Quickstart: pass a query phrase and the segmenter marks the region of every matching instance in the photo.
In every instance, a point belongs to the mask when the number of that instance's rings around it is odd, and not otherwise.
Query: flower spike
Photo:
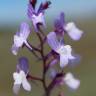
[[[38,4],[38,0],[28,0],[28,6],[27,13],[28,17],[32,23],[35,33],[38,38],[33,37],[36,39],[37,39],[35,43],[39,45],[34,46],[34,45],[28,42],[28,38],[31,32],[28,24],[24,22],[25,23],[21,23],[19,31],[14,35],[14,38],[12,46],[11,51],[14,55],[17,55],[20,48],[26,47],[26,48],[37,57],[39,62],[40,61],[42,60],[42,71],[40,76],[33,76],[33,74],[30,74],[29,71],[29,62],[27,58],[25,57],[20,57],[16,66],[16,70],[17,71],[13,72],[13,91],[14,95],[18,95],[19,91],[20,91],[21,87],[26,91],[31,91],[31,85],[29,81],[30,79],[34,84],[38,85],[37,82],[38,82],[42,83],[44,91],[44,96],[51,96],[51,94],[53,90],[55,87],[59,87],[65,84],[66,85],[70,88],[74,90],[78,89],[80,85],[80,80],[76,78],[70,72],[68,73],[64,73],[66,72],[62,69],[64,68],[68,65],[74,66],[73,62],[74,63],[78,63],[76,62],[79,61],[80,56],[78,55],[73,54],[73,50],[71,46],[66,43],[65,44],[65,39],[64,37],[66,33],[72,40],[78,40],[82,37],[83,31],[77,28],[77,27],[74,22],[72,22],[66,23],[65,19],[65,15],[64,12],[61,12],[54,22],[54,30],[53,30],[49,33],[47,35],[42,32],[44,32],[43,29],[46,29],[45,15],[45,11],[49,8],[51,4],[51,0],[46,0],[45,2],[41,2],[38,8],[37,9]],[[47,51],[46,53],[45,50],[47,48],[46,45],[50,45],[48,46],[52,49]],[[62,89],[58,95],[59,96],[64,96]],[[56,68],[59,66],[55,65],[57,66],[54,65],[57,64],[59,63],[60,68]],[[39,41],[38,43],[37,41],[38,39]],[[48,76],[47,74],[48,72]]]

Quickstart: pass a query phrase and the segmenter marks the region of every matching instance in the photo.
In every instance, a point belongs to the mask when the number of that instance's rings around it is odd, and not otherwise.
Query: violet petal
[[[56,51],[56,48],[57,50],[60,44],[56,36],[55,32],[50,32],[47,36],[47,41],[50,47],[55,51]]]
[[[27,74],[29,71],[29,62],[27,58],[26,57],[22,57],[20,58],[19,58],[17,66],[17,71],[18,69],[22,70]]]

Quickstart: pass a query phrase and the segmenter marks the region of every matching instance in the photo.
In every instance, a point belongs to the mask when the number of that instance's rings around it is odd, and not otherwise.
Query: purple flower
[[[26,78],[29,71],[29,67],[27,58],[23,57],[22,56],[19,60],[19,64],[17,64],[16,72],[13,73],[13,77],[14,81],[13,90],[14,94],[18,94],[19,91],[21,86],[21,84],[23,88],[27,91],[31,91],[31,86],[28,81],[27,78]]]
[[[43,25],[45,27],[46,27],[44,15],[44,11],[49,7],[50,3],[49,1],[44,2],[46,3],[41,3],[41,4],[38,10],[36,11],[35,5],[36,7],[36,1],[38,0],[30,0],[28,7],[28,14],[27,12],[29,19],[31,19],[36,32],[38,32],[38,24]]]
[[[47,36],[47,41],[49,45],[55,52],[59,54],[60,58],[60,67],[62,68],[68,65],[69,60],[72,60],[76,58],[73,56],[72,57],[71,51],[72,53],[72,49],[70,45],[66,45],[59,42],[58,40],[55,32],[50,32]]]
[[[20,31],[15,34],[14,37],[14,44],[12,45],[12,49],[11,50],[14,55],[17,55],[19,48],[23,46],[23,44],[27,44],[25,45],[27,46],[32,50],[31,46],[28,44],[27,40],[30,33],[30,31],[29,27],[27,23],[22,23],[20,27]]]
[[[64,17],[64,13],[62,12],[59,17],[59,18],[56,19],[54,23],[55,30],[56,34],[62,36],[60,37],[64,36],[64,33],[67,33],[71,39],[75,40],[79,40],[81,37],[83,33],[83,31],[77,28],[74,22],[72,22],[66,23],[64,19],[66,19]]]

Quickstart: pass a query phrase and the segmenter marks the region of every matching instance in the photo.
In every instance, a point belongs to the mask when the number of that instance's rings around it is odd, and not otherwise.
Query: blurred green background
[[[81,80],[81,84],[79,89],[75,92],[70,91],[66,86],[58,88],[60,89],[55,89],[52,94],[54,95],[51,96],[58,96],[54,94],[58,94],[56,93],[60,92],[61,89],[64,90],[65,96],[96,96],[96,13],[95,15],[96,9],[96,5],[95,7],[90,4],[89,3],[92,2],[93,1],[89,0],[91,2],[88,3],[87,0],[86,3],[87,6],[87,3],[91,6],[88,7],[92,8],[91,7],[95,10],[91,10],[92,13],[84,14],[82,12],[83,10],[88,11],[86,8],[81,10],[81,14],[78,12],[74,10],[72,10],[72,11],[74,14],[75,15],[68,14],[71,12],[63,10],[59,5],[59,7],[57,12],[56,14],[55,8],[53,11],[49,9],[48,13],[49,12],[53,13],[52,18],[50,15],[46,17],[47,27],[47,32],[48,32],[52,31],[53,25],[53,18],[57,16],[61,11],[65,11],[67,21],[74,21],[77,25],[78,27],[84,31],[84,34],[80,41],[73,41],[67,37],[65,37],[66,39],[67,44],[71,44],[76,53],[80,54],[82,58],[79,65],[73,68],[68,67],[63,70],[74,73],[76,77],[80,79]],[[7,15],[10,17],[8,14],[4,17],[6,17],[6,21],[5,19],[3,23],[3,11],[2,14],[0,12],[0,21],[1,19],[0,26],[0,96],[14,96],[12,92],[12,88],[13,82],[12,74],[15,70],[16,65],[17,61],[20,56],[24,56],[28,57],[30,64],[30,73],[37,76],[40,76],[41,74],[42,63],[41,62],[37,62],[36,58],[25,48],[19,52],[18,56],[15,56],[10,52],[13,41],[13,36],[15,33],[19,28],[20,23],[24,21],[23,20],[29,23],[31,28],[31,25],[28,19],[24,18],[19,20],[19,16],[17,19],[11,14],[11,18],[12,16],[13,18],[11,22],[7,16]],[[40,96],[43,94],[42,89],[42,87],[40,83],[38,83],[38,86],[36,86],[32,83],[31,82],[32,88],[32,92],[26,92],[23,90],[21,90],[19,96]],[[34,44],[37,42],[34,36],[33,37],[34,33],[31,33],[30,38],[29,36],[29,41]],[[74,1],[72,4],[78,4],[80,0],[76,0],[79,1],[76,3],[75,0]],[[52,7],[56,6],[55,7],[62,3],[62,2],[56,3],[57,5],[52,6]],[[20,18],[23,18],[23,15],[25,14],[22,13]],[[70,3],[70,7],[71,6],[68,10],[72,8],[71,7],[73,8]],[[78,10],[78,6],[75,6],[75,10],[77,8]],[[68,3],[67,1],[67,5],[63,2],[66,6],[68,5]],[[16,11],[17,13],[17,10],[15,8],[14,12]],[[82,1],[81,5],[83,4],[83,0],[80,1]],[[53,0],[54,3],[56,2]],[[91,16],[88,15],[92,14],[91,15]],[[71,0],[69,1],[72,2]],[[0,2],[3,4],[1,1]],[[23,10],[22,7],[21,9]],[[47,11],[46,13],[48,14]],[[77,12],[78,14],[75,13]],[[94,1],[96,0],[92,0]],[[94,3],[96,3],[95,1]],[[26,4],[25,2],[24,4]],[[14,5],[13,3],[12,5]],[[18,4],[17,6],[19,6]],[[81,7],[80,5],[79,7]],[[7,9],[6,11],[8,11]],[[68,13],[66,12],[70,12]],[[63,7],[63,4],[62,5]]]

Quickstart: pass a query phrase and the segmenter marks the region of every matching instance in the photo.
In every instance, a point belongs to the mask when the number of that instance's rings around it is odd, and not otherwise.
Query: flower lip
[[[43,20],[44,14],[42,13],[38,13],[40,14],[35,14],[37,15],[33,14],[32,17],[33,22],[37,23],[42,22],[43,24]]]
[[[13,88],[13,92],[16,94],[18,94],[19,91],[22,84],[22,88],[23,86],[24,90],[29,91],[31,91],[31,86],[28,81],[26,77],[26,75],[24,71],[22,70],[19,71],[21,72],[14,72],[13,75],[14,83]]]
[[[70,45],[61,45],[61,47],[60,45],[56,51],[60,56],[60,67],[62,68],[68,65],[69,61],[69,60],[73,59],[71,60],[75,59],[74,55],[73,57],[71,53],[72,50]]]
[[[25,38],[15,35],[14,36],[14,43],[17,47],[21,47],[23,44],[25,40],[23,39]]]
[[[67,73],[64,78],[63,78],[66,85],[70,88],[74,90],[78,89],[78,88],[80,85],[80,80],[79,80],[75,78],[74,77],[71,73]]]
[[[71,23],[65,24],[67,25],[63,27],[65,28],[67,34],[68,34],[71,39],[76,41],[80,39],[83,33],[83,31],[77,28],[77,27],[74,22],[69,22]]]

